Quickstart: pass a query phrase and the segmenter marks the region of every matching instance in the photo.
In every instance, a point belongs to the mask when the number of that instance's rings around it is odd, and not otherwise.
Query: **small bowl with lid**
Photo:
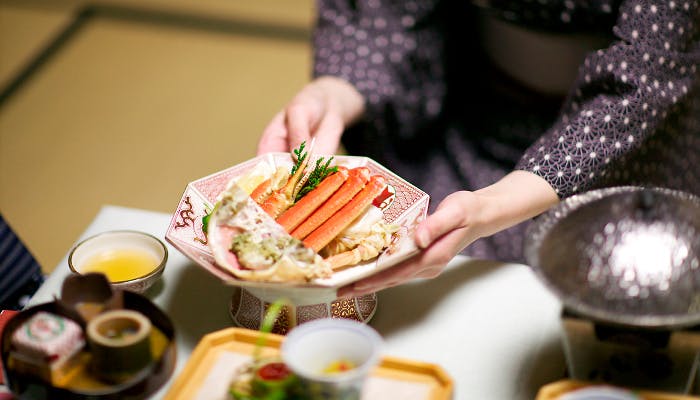
[[[141,293],[145,292],[160,279],[164,271],[168,256],[167,248],[161,240],[152,235],[143,232],[127,230],[116,230],[103,232],[88,238],[78,243],[71,251],[68,258],[68,265],[72,272],[80,275],[95,272],[104,274],[114,288]]]

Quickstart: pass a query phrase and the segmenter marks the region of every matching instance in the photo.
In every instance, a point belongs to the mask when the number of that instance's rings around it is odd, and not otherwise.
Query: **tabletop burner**
[[[651,329],[599,323],[565,310],[562,314],[562,323],[564,334],[564,347],[569,377],[576,380],[611,383],[615,385],[682,394],[700,394],[700,360],[700,326],[672,330],[666,329]]]
[[[615,187],[591,191],[567,198],[539,217],[528,229],[525,250],[526,259],[540,279],[559,297],[563,304],[562,323],[568,371],[572,379],[587,381],[604,381],[615,385],[683,394],[697,394],[700,390],[699,364],[700,352],[700,197],[688,193],[660,188],[634,187]]]

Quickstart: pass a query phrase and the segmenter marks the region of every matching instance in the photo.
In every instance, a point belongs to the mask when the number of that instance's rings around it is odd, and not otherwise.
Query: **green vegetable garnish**
[[[301,399],[297,393],[297,377],[288,370],[281,361],[274,359],[264,359],[261,355],[261,350],[265,346],[265,342],[284,306],[292,304],[284,299],[277,299],[268,309],[261,324],[260,330],[262,334],[257,339],[253,352],[253,363],[248,378],[243,381],[235,382],[229,389],[230,395],[236,400],[286,400]]]
[[[319,158],[316,162],[316,164],[313,170],[310,174],[307,180],[303,185],[296,196],[295,201],[299,201],[302,197],[315,188],[329,175],[338,171],[337,165],[330,167],[330,164],[333,159],[332,155],[325,163],[323,163],[324,157]]]
[[[221,202],[217,202],[211,210],[202,217],[202,230],[205,235],[208,234],[208,226],[211,216],[219,206]]]
[[[293,176],[302,163],[308,155],[308,153],[304,151],[305,147],[305,141],[300,144],[299,149],[295,149],[294,148],[293,153],[296,157],[296,161],[295,165],[291,168],[290,176]]]
[[[208,213],[202,217],[202,230],[206,235],[208,232],[208,224],[212,213]]]
[[[281,298],[272,303],[265,314],[262,322],[260,330],[262,333],[258,338],[253,355],[254,360],[260,360],[260,353],[265,344],[267,335],[272,331],[275,322],[281,313],[286,304],[291,306],[291,302],[287,299]]]

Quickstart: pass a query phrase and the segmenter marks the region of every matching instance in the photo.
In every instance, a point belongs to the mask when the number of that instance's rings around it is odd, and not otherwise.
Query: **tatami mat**
[[[103,204],[112,204],[172,213],[187,182],[254,156],[258,136],[273,114],[310,78],[310,46],[304,34],[310,28],[297,23],[309,19],[308,3],[294,0],[304,16],[290,22],[261,22],[248,14],[234,15],[229,27],[225,18],[213,21],[210,29],[201,15],[189,22],[180,8],[177,17],[153,18],[159,13],[110,15],[109,11],[92,15],[0,105],[0,210],[24,240],[47,272],[54,268]],[[15,65],[2,61],[3,78],[45,42],[65,20],[56,11],[32,13],[0,2],[2,19],[28,18],[44,29],[31,37],[19,23],[1,26],[2,56],[15,60]],[[10,32],[24,48],[13,48],[6,38]]]

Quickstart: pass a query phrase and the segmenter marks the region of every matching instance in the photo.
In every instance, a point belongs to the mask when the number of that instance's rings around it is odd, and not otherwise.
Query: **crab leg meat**
[[[348,177],[348,169],[339,165],[338,171],[325,178],[318,186],[308,193],[300,200],[281,214],[276,221],[288,232],[290,232],[299,225],[341,187]]]
[[[365,185],[369,179],[370,175],[369,169],[365,167],[358,167],[350,170],[347,178],[340,188],[322,205],[318,208],[299,225],[291,231],[291,235],[296,238],[302,240],[322,224],[337,211],[351,200]]]
[[[260,204],[262,209],[273,218],[277,218],[280,214],[292,205],[298,188],[297,187],[303,176],[310,156],[307,156],[299,166],[294,175],[289,178],[283,187],[275,191]]]
[[[262,182],[251,192],[250,196],[256,203],[261,204],[269,197],[272,192],[279,189],[287,182],[288,176],[287,170],[285,168],[279,167],[270,178],[267,179]]]
[[[382,249],[375,246],[364,244],[360,244],[358,247],[326,258],[325,261],[329,263],[332,270],[339,270],[346,266],[353,265],[358,263],[378,256]]]
[[[384,189],[386,185],[386,180],[383,176],[377,175],[373,175],[367,184],[353,199],[305,238],[303,242],[306,246],[318,252],[324,247],[336,236],[350,225],[355,219],[359,217],[372,202],[376,196],[380,194]]]
[[[268,178],[259,184],[253,191],[250,196],[255,202],[259,204],[266,199],[273,190],[272,187],[272,178]]]

